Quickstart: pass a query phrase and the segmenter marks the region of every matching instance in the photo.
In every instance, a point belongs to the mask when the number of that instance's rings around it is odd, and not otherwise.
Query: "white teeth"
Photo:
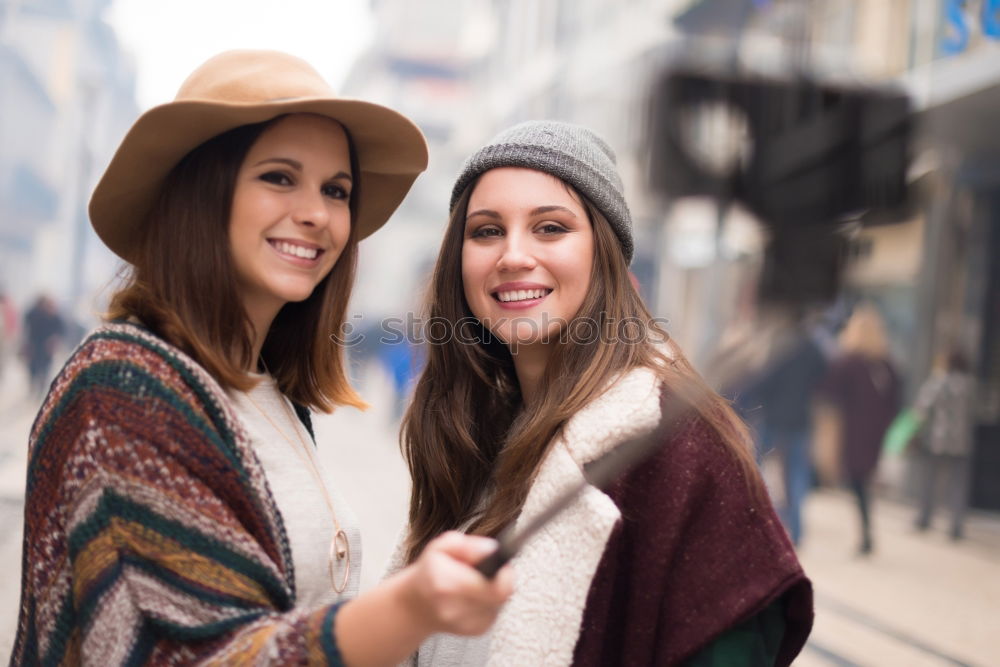
[[[497,294],[498,299],[502,302],[520,301],[525,300],[543,298],[551,290],[543,289],[533,289],[531,290],[518,290],[499,292]]]
[[[277,249],[281,252],[302,258],[309,259],[315,259],[318,253],[317,249],[300,246],[285,242],[277,242],[275,245]]]

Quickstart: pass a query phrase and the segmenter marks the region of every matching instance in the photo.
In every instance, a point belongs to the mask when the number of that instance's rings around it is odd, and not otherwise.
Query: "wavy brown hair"
[[[242,304],[229,242],[229,222],[237,175],[245,156],[262,133],[284,115],[269,121],[235,128],[208,140],[187,154],[169,173],[160,194],[143,227],[143,236],[123,285],[111,298],[107,319],[136,318],[162,338],[184,351],[204,367],[226,389],[248,390],[255,384],[245,371],[252,366],[252,324]],[[347,133],[353,181],[350,203],[351,229],[348,241],[332,270],[303,302],[288,302],[274,318],[260,354],[282,392],[298,404],[327,412],[340,404],[365,406],[347,380],[343,349],[331,339],[343,326],[357,262],[356,211],[360,173],[353,144]]]
[[[407,560],[413,562],[430,539],[443,531],[467,526],[468,532],[494,536],[517,518],[538,468],[558,434],[571,416],[593,401],[621,372],[640,367],[655,369],[668,388],[675,388],[719,434],[746,472],[746,479],[755,489],[762,490],[744,425],[726,402],[703,382],[665,332],[658,327],[631,283],[625,258],[610,224],[591,202],[570,188],[583,203],[594,231],[595,247],[590,289],[570,327],[579,322],[599,323],[598,332],[622,322],[643,328],[641,332],[629,331],[627,343],[610,344],[604,336],[573,336],[555,343],[532,405],[523,405],[511,353],[506,346],[475,322],[464,296],[461,257],[467,208],[474,181],[458,200],[450,218],[433,275],[427,306],[429,321],[446,321],[459,329],[447,342],[427,345],[427,362],[403,421],[401,447],[412,477]]]

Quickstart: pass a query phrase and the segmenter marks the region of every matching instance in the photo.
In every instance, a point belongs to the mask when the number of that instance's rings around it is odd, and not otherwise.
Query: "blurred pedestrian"
[[[759,438],[763,423],[763,412],[760,397],[757,393],[762,380],[766,377],[767,363],[775,348],[783,344],[788,328],[784,315],[766,313],[751,318],[731,322],[721,336],[715,354],[706,365],[705,377],[720,394],[729,401],[737,414],[748,426],[755,442],[755,456],[759,465],[764,463]]]
[[[919,510],[915,523],[918,529],[925,530],[930,527],[940,479],[944,477],[947,503],[951,516],[949,534],[952,539],[960,539],[963,535],[964,518],[968,506],[971,470],[974,389],[975,384],[967,358],[961,350],[955,348],[938,358],[931,376],[921,385],[914,408],[924,421],[920,441],[921,472],[918,490]]]
[[[742,400],[745,405],[749,400],[760,404],[760,413],[757,418],[761,453],[765,456],[771,452],[777,454],[781,464],[784,494],[779,513],[793,543],[798,547],[803,538],[802,506],[813,484],[812,449],[812,405],[816,389],[826,372],[828,364],[828,349],[825,345],[826,329],[812,323],[800,321],[785,332],[784,337],[773,346],[769,360],[758,374],[752,387],[746,387],[746,395]]]
[[[426,142],[410,120],[383,106],[337,97],[308,63],[271,51],[231,51],[212,58],[187,78],[174,102],[152,108],[132,125],[89,203],[91,219],[100,238],[132,267],[124,285],[111,297],[109,321],[81,343],[54,383],[31,436],[25,511],[21,609],[11,664],[180,665],[394,664],[435,631],[472,635],[488,628],[511,588],[509,569],[491,582],[471,567],[497,546],[493,540],[452,533],[435,538],[413,565],[375,589],[359,596],[360,530],[352,513],[328,482],[316,456],[309,410],[364,405],[347,381],[342,346],[331,344],[330,332],[342,331],[353,283],[358,241],[384,225],[427,162]]]
[[[819,391],[819,402],[835,415],[839,423],[839,449],[845,480],[855,498],[860,520],[859,554],[866,555],[873,551],[871,487],[881,452],[885,432],[899,409],[901,388],[897,372],[890,358],[887,338],[882,318],[877,309],[868,303],[857,306],[840,337],[840,354],[832,363]]]
[[[41,294],[25,314],[24,318],[22,352],[28,370],[30,394],[35,399],[41,398],[47,390],[53,358],[66,330],[65,323],[53,299],[45,294]]]
[[[0,288],[0,383],[2,381],[8,356],[15,347],[17,342],[18,324],[17,312],[13,301],[4,290]]]
[[[650,433],[662,419],[671,419],[657,453],[603,491],[590,486],[571,507],[554,518],[513,559],[519,585],[488,636],[473,639],[436,635],[419,648],[416,665],[636,665],[715,664],[789,664],[803,645],[812,623],[811,588],[769,501],[754,461],[747,432],[726,401],[709,389],[646,309],[627,272],[633,249],[632,222],[611,148],[588,128],[554,121],[533,121],[506,130],[468,159],[452,191],[450,216],[428,297],[430,319],[456,328],[427,346],[427,360],[403,423],[402,443],[413,481],[408,529],[396,565],[414,561],[434,534],[453,528],[491,536],[536,518],[564,489],[581,481],[581,470],[628,438]],[[679,417],[664,417],[663,405],[688,407]]]

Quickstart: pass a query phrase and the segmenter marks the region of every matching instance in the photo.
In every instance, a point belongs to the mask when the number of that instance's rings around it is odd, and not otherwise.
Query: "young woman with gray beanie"
[[[393,567],[414,562],[433,537],[451,528],[494,537],[509,525],[524,525],[581,478],[584,467],[628,438],[653,431],[670,402],[686,404],[655,456],[602,490],[590,487],[521,549],[513,560],[517,586],[489,635],[472,639],[436,634],[412,658],[418,665],[788,665],[803,646],[812,624],[812,589],[768,500],[753,459],[745,429],[726,402],[708,388],[650,314],[628,278],[633,249],[632,222],[611,148],[589,129],[561,122],[539,121],[520,124],[501,133],[467,160],[452,191],[450,220],[432,278],[428,316],[452,324],[452,334],[427,346],[427,362],[403,424],[402,445],[413,479],[409,524]]]

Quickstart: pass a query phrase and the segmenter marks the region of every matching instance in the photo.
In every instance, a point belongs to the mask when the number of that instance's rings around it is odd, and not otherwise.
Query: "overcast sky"
[[[209,57],[227,49],[240,48],[269,48],[289,52],[310,62],[337,89],[354,58],[371,39],[373,24],[368,8],[368,0],[179,0],[155,3],[148,0],[114,0],[106,17],[116,31],[125,50],[134,54],[137,66],[139,106],[143,109],[172,100],[186,76]]]

